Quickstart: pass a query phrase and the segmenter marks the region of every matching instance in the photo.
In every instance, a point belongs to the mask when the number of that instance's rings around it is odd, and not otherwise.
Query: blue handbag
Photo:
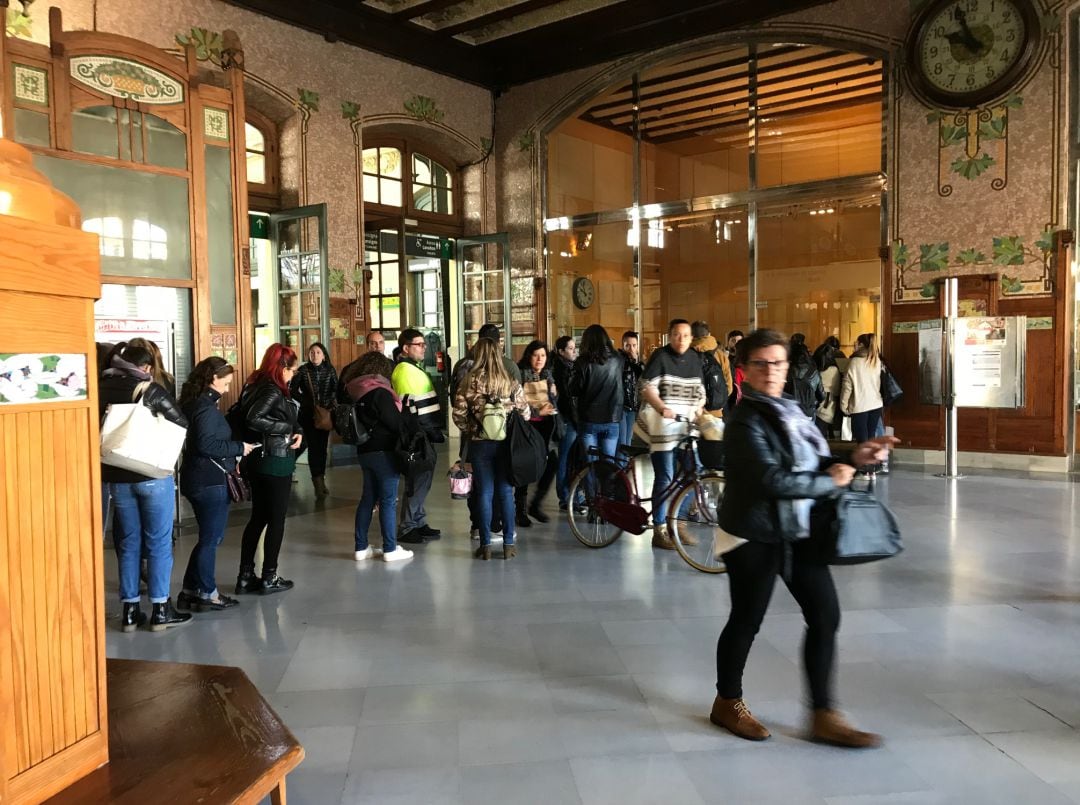
[[[818,540],[824,561],[833,565],[863,564],[895,556],[903,550],[900,531],[896,517],[874,494],[873,481],[866,489],[847,488],[838,498],[818,502],[814,507],[811,519],[811,537]]]

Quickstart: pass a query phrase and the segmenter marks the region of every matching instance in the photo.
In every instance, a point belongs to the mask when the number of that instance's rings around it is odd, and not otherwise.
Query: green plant
[[[421,95],[415,95],[404,102],[404,107],[412,116],[418,120],[437,123],[442,121],[445,116],[443,111],[438,109],[436,101],[429,97]]]
[[[176,43],[183,47],[190,44],[194,47],[197,60],[202,61],[208,60],[217,65],[221,66],[221,55],[223,47],[223,39],[221,33],[214,31],[210,31],[204,28],[192,27],[187,34],[176,34],[175,39]]]

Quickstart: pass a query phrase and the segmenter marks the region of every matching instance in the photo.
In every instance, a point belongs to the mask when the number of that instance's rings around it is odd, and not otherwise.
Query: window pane
[[[233,233],[233,206],[230,149],[205,145],[207,217],[207,240],[208,246],[211,318],[212,324],[231,325],[236,323],[235,261]]]
[[[249,123],[245,123],[245,132],[246,150],[261,153],[265,153],[265,141],[262,132],[257,128]]]
[[[321,296],[318,291],[302,293],[301,315],[303,324],[308,325],[321,323]]]
[[[377,328],[381,326],[381,322],[380,301],[378,297],[374,297],[369,299],[370,307],[370,323],[373,328]]]
[[[378,178],[374,176],[370,176],[365,173],[363,177],[363,201],[371,203],[378,203],[379,199],[378,192],[379,182]]]
[[[191,309],[191,290],[186,288],[103,284],[101,288],[101,296],[94,306],[94,313],[97,318],[143,319],[166,320],[174,326],[173,350],[169,350],[167,344],[160,344],[166,369],[181,381],[189,375],[196,360],[193,345],[193,333]]]
[[[34,165],[46,175],[57,188],[74,199],[86,220],[115,218],[119,220],[125,237],[129,237],[136,220],[146,221],[161,229],[169,246],[165,260],[136,260],[129,249],[103,256],[101,264],[102,274],[177,279],[190,279],[191,271],[188,183],[187,178],[145,173],[129,169],[91,164],[74,160],[34,155]],[[231,212],[227,221],[231,251]]]
[[[437,163],[433,163],[434,183],[440,187],[449,187],[450,185],[449,171],[441,165]]]
[[[111,106],[98,106],[72,111],[72,147],[74,151],[118,158],[119,152],[116,109]]]
[[[17,108],[14,111],[15,137],[16,141],[25,144],[38,145],[47,147],[51,144],[49,128],[49,117],[47,113]]]
[[[422,184],[432,184],[431,167],[431,163],[427,158],[421,155],[413,155],[413,181]]]
[[[383,297],[382,302],[382,327],[386,329],[397,329],[401,327],[400,306],[400,298],[396,296],[392,297]]]
[[[445,214],[453,214],[452,193],[448,188],[435,188],[435,193],[436,211]]]
[[[395,262],[383,263],[381,267],[381,282],[380,289],[382,294],[397,294],[399,290],[399,262]]]
[[[380,179],[380,185],[381,189],[380,200],[381,204],[393,206],[402,206],[402,182],[392,179]]]
[[[247,176],[248,183],[261,184],[266,184],[266,158],[261,154],[251,152],[247,152],[246,156]]]
[[[183,169],[187,168],[187,139],[185,133],[167,121],[150,114],[143,114],[143,123],[146,127],[148,152],[145,159],[148,163],[164,167]]]
[[[425,185],[413,184],[413,205],[415,209],[422,211],[432,211],[432,188]]]
[[[379,148],[379,162],[380,168],[379,173],[383,176],[392,177],[400,179],[402,176],[402,159],[401,152],[395,148]]]
[[[379,164],[377,148],[367,148],[362,150],[362,168],[364,173],[373,174],[378,174],[378,168]]]

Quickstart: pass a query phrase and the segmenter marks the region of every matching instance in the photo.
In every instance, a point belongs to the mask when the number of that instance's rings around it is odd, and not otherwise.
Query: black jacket
[[[631,359],[627,353],[620,350],[619,354],[623,360],[623,390],[624,394],[623,405],[625,411],[637,411],[640,405],[639,382],[644,372],[644,363]]]
[[[110,370],[110,373],[101,380],[99,386],[99,416],[104,417],[107,405],[131,403],[135,389],[143,380],[129,373],[119,374],[113,373],[123,370]],[[173,398],[166,389],[156,383],[151,383],[141,397],[142,403],[151,409],[154,414],[162,416],[167,420],[183,427],[188,427],[188,421]],[[129,470],[102,464],[102,483],[137,483],[153,479],[147,476]]]
[[[297,372],[290,384],[290,392],[293,398],[299,405],[299,420],[302,426],[311,429],[314,425],[314,404],[316,403],[325,408],[332,408],[335,401],[338,378],[336,371],[325,359],[320,365],[316,366],[309,362],[302,365]]]
[[[835,457],[823,458],[817,472],[795,472],[792,446],[776,417],[759,404],[744,397],[734,409],[724,434],[726,485],[719,515],[719,524],[726,531],[747,540],[768,543],[790,542],[798,538],[799,528],[792,501],[798,499],[823,499],[837,497],[841,491],[824,470],[839,460]]]
[[[571,423],[576,422],[576,414],[573,403],[573,396],[570,385],[570,378],[574,364],[555,352],[552,357],[551,369],[554,382],[559,392],[556,404],[558,410],[565,420]]]
[[[370,439],[356,449],[360,453],[391,451],[396,448],[404,423],[403,415],[398,409],[390,391],[379,387],[365,394],[355,403],[362,423],[369,429]]]
[[[224,471],[231,471],[235,466],[235,459],[243,455],[243,443],[233,439],[230,427],[218,406],[221,395],[213,389],[209,389],[200,396],[185,404],[182,410],[190,423],[188,430],[180,473],[180,487],[183,494],[188,495],[207,487],[226,485]]]
[[[291,455],[291,442],[294,435],[301,432],[298,422],[296,406],[272,380],[265,379],[243,389],[241,400],[247,426],[262,441],[262,456],[286,458]]]
[[[800,356],[792,356],[784,391],[795,399],[805,414],[809,417],[814,417],[818,407],[825,397],[825,392],[818,369],[809,353],[804,351]]]
[[[617,354],[613,353],[602,363],[585,362],[580,356],[574,364],[569,383],[570,393],[575,399],[576,422],[584,424],[608,424],[620,421],[624,410],[623,359]]]

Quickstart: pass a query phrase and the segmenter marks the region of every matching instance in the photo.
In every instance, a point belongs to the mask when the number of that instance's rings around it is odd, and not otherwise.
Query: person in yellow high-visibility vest
[[[422,332],[411,328],[402,331],[399,340],[401,358],[394,371],[391,380],[394,391],[408,404],[415,407],[420,426],[433,442],[442,442],[445,438],[442,432],[441,410],[433,383],[423,366],[423,361],[427,344]],[[433,482],[433,471],[426,471],[414,479],[411,493],[404,502],[398,543],[417,544],[441,538],[441,531],[427,525],[424,504]]]

